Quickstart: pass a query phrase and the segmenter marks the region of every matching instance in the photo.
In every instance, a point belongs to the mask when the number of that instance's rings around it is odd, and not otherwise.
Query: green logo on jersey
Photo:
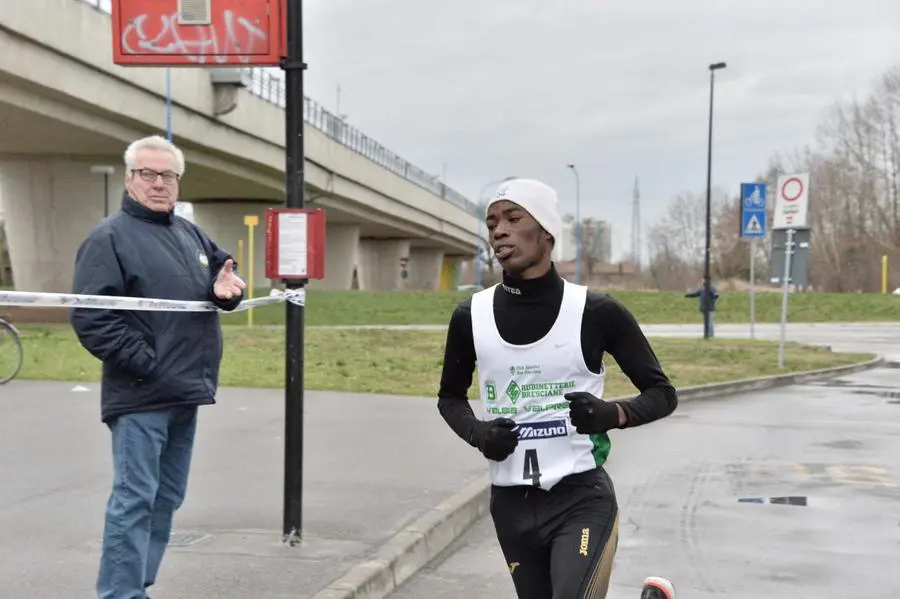
[[[511,381],[506,390],[506,394],[513,403],[515,403],[519,397],[521,393],[519,385],[515,381]]]
[[[549,411],[566,410],[569,406],[568,400],[562,402],[546,404],[539,404],[528,406],[524,409],[527,411],[538,413]]]
[[[533,399],[538,398],[543,398],[560,397],[567,393],[575,388],[575,381],[568,381],[536,382],[530,383],[526,383],[519,388],[522,396]]]
[[[496,401],[497,397],[496,392],[496,387],[494,381],[487,381],[485,384],[485,391],[486,401],[491,402]]]
[[[515,381],[511,381],[505,391],[506,395],[512,403],[516,403],[520,398],[533,399],[543,399],[560,397],[570,391],[574,390],[576,383],[572,381],[548,382],[539,382],[527,383],[520,385]],[[552,404],[552,407],[544,409],[559,409],[559,405],[565,405],[566,402]],[[496,389],[491,389],[488,396],[493,400],[496,396]],[[541,411],[541,408],[531,408],[527,408],[532,411]]]

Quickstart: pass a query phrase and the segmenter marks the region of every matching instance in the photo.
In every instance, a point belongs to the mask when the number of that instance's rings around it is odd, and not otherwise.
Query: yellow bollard
[[[243,240],[239,239],[237,242],[237,261],[239,268],[243,268],[244,264],[243,257]]]
[[[888,256],[883,254],[882,259],[882,294],[888,294]]]
[[[259,221],[259,217],[255,215],[244,215],[244,223],[248,228],[248,246],[247,251],[248,255],[247,270],[248,275],[247,282],[248,299],[253,299],[254,273],[254,227],[258,225]],[[248,326],[253,326],[253,308],[247,309],[248,321]]]

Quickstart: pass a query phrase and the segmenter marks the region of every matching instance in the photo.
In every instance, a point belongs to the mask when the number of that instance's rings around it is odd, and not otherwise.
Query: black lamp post
[[[704,271],[704,277],[701,304],[704,320],[704,338],[709,338],[711,334],[710,320],[711,296],[710,254],[711,240],[711,186],[712,152],[713,108],[715,71],[726,68],[726,62],[722,62],[709,65],[710,75],[710,94],[708,140],[707,188],[706,193],[706,217]]]

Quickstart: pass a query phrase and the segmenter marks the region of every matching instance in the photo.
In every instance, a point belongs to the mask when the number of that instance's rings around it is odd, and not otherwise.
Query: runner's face
[[[503,200],[491,205],[486,220],[491,246],[501,266],[509,273],[527,278],[533,278],[544,274],[550,269],[551,238],[531,215],[519,206],[509,201]]]

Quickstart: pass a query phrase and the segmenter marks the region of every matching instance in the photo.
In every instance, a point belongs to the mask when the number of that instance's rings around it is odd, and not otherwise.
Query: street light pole
[[[575,177],[576,189],[576,204],[575,225],[576,265],[575,274],[576,284],[581,284],[581,266],[582,268],[581,249],[582,245],[581,238],[581,232],[582,226],[580,216],[580,178],[577,169],[573,163],[566,166],[573,171]]]
[[[480,288],[482,284],[482,255],[484,252],[484,240],[482,234],[482,225],[485,218],[483,213],[484,207],[484,196],[485,192],[489,187],[500,184],[518,177],[514,176],[508,176],[502,179],[489,182],[483,187],[478,196],[478,205],[479,211],[477,215],[478,229],[477,235],[478,237],[478,254],[475,259],[476,277],[476,286]]]
[[[708,137],[707,183],[706,198],[706,221],[703,289],[701,299],[701,305],[704,321],[704,339],[711,337],[711,283],[710,262],[711,240],[711,181],[712,159],[713,111],[715,71],[726,68],[726,62],[721,62],[709,65],[710,75],[710,91]]]

